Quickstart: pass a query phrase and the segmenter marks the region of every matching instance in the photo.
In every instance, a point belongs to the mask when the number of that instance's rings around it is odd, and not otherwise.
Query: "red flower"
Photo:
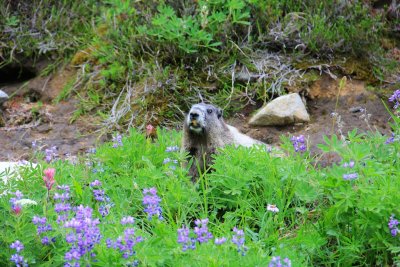
[[[155,138],[156,136],[156,129],[153,125],[149,124],[146,127],[146,137],[149,138]]]
[[[15,214],[18,215],[20,214],[22,210],[21,206],[17,205],[15,205],[12,209]]]
[[[55,169],[53,168],[49,168],[45,170],[44,171],[45,176],[43,176],[43,179],[45,183],[46,188],[50,191],[55,181],[54,178],[55,173]]]

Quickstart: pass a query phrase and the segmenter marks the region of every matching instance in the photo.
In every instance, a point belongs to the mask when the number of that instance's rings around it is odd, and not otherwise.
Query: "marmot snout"
[[[189,131],[195,134],[203,135],[206,134],[208,124],[211,124],[208,122],[215,121],[221,119],[222,115],[222,110],[211,105],[203,104],[205,103],[201,103],[192,106],[187,116],[186,121]],[[215,116],[217,118],[211,118]]]

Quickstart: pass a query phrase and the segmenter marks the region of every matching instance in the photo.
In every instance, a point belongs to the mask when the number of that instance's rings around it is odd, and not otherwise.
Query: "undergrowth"
[[[181,133],[157,129],[157,139],[153,140],[132,128],[127,136],[115,134],[112,141],[90,151],[77,162],[57,160],[50,148],[45,155],[40,151],[34,152],[37,160],[46,155],[46,161],[40,161],[38,166],[23,165],[17,173],[3,173],[0,188],[0,216],[3,228],[0,234],[0,264],[6,266],[16,262],[33,266],[76,266],[80,264],[90,266],[248,266],[386,266],[400,264],[399,195],[399,118],[393,113],[393,135],[387,138],[378,133],[359,133],[355,130],[349,132],[343,140],[334,135],[325,138],[325,143],[318,146],[325,153],[336,153],[341,160],[326,168],[316,167],[316,159],[310,157],[304,137],[282,137],[281,147],[286,157],[275,157],[263,149],[227,146],[219,151],[212,166],[214,171],[203,173],[193,185],[186,169],[181,166],[187,154],[179,149]],[[400,90],[389,99],[398,106]]]
[[[289,86],[294,86],[308,66],[303,69],[296,69],[292,64],[307,58],[311,58],[323,64],[337,57],[363,58],[372,68],[367,68],[368,78],[384,80],[385,69],[382,65],[390,65],[382,59],[384,52],[380,44],[381,37],[395,33],[398,20],[388,20],[383,12],[374,12],[371,4],[364,1],[299,1],[233,0],[193,1],[189,0],[173,1],[102,1],[88,0],[78,4],[67,1],[15,1],[2,0],[0,26],[3,33],[1,43],[2,66],[47,57],[53,63],[43,71],[45,76],[55,70],[57,66],[67,61],[78,70],[75,82],[67,84],[57,102],[74,93],[79,99],[79,106],[72,120],[79,118],[82,114],[95,112],[104,118],[105,125],[111,129],[126,129],[135,126],[143,129],[145,125],[174,126],[190,104],[205,100],[225,108],[228,113],[256,101],[265,102],[274,97],[283,94]]]

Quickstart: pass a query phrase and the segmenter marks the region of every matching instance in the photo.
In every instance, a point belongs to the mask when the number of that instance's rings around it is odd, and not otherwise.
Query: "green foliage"
[[[355,167],[351,171],[359,174],[359,178],[354,181],[344,181],[342,177],[347,170],[340,166],[334,166],[326,172],[325,178],[321,181],[328,201],[331,205],[324,213],[324,219],[321,225],[322,229],[336,245],[332,248],[337,250],[333,259],[345,265],[352,265],[356,263],[362,265],[367,264],[371,259],[376,259],[378,264],[387,264],[387,250],[388,240],[383,233],[387,230],[386,225],[381,225],[396,209],[397,204],[400,199],[396,189],[399,185],[396,174],[399,170],[399,165],[390,160],[397,154],[397,145],[389,146],[384,143],[385,139],[378,135],[368,137],[368,142],[354,132],[349,136],[348,146],[339,141],[340,146],[332,144],[345,162],[352,158],[355,162]]]
[[[0,68],[10,63],[26,62],[28,60],[34,61],[41,56],[53,57],[58,61],[76,51],[80,44],[83,34],[90,35],[88,25],[93,17],[96,13],[96,1],[89,0],[77,3],[69,1],[57,1],[49,0],[41,1],[37,0],[31,1],[10,1],[4,0],[0,2],[0,31],[3,33],[0,38],[0,56],[2,60]]]
[[[180,151],[167,152],[167,147],[179,145],[180,133],[158,129],[155,142],[132,128],[128,136],[119,139],[118,135],[113,135],[114,142],[101,145],[94,154],[89,154],[76,164],[58,160],[49,164],[42,162],[36,167],[22,167],[18,173],[23,179],[16,179],[14,174],[0,174],[9,180],[0,186],[0,214],[4,227],[0,235],[0,242],[5,249],[0,252],[0,264],[7,265],[13,252],[9,247],[12,242],[19,240],[25,245],[24,256],[31,265],[61,266],[70,245],[65,242],[67,231],[55,222],[57,215],[54,210],[56,185],[68,184],[71,188],[71,206],[85,205],[94,209],[94,217],[100,218],[99,229],[103,239],[94,249],[98,262],[89,261],[91,266],[118,265],[126,263],[119,253],[106,247],[105,240],[122,234],[124,227],[118,223],[122,217],[133,216],[136,221],[134,226],[136,234],[145,239],[135,246],[136,253],[134,257],[142,266],[187,266],[188,262],[199,266],[230,266],[234,261],[239,266],[266,266],[273,256],[289,257],[294,266],[369,265],[392,265],[399,257],[400,238],[391,236],[387,224],[390,216],[400,217],[397,207],[400,200],[398,175],[400,168],[398,161],[400,142],[385,143],[386,138],[377,133],[359,134],[356,130],[349,132],[345,141],[333,136],[319,146],[322,151],[337,154],[342,158],[341,162],[325,168],[315,168],[307,152],[300,154],[295,151],[288,137],[282,137],[282,149],[287,156],[278,158],[261,147],[248,148],[228,146],[218,151],[215,157],[211,172],[203,174],[195,184],[191,184],[187,171],[179,165],[185,160],[186,154]],[[183,224],[193,228],[194,221],[200,218],[210,218],[209,229],[215,237],[228,237],[228,243],[217,245],[211,241],[197,245],[195,250],[182,251],[177,241],[177,231]],[[163,220],[159,221],[156,217],[149,221],[142,204],[143,189],[155,187],[161,200]],[[32,222],[33,216],[46,216],[54,230],[50,233],[57,239],[51,246],[43,246]],[[99,208],[103,203],[97,201],[89,184],[97,179],[102,182],[102,188],[110,199],[108,215],[102,217]],[[20,214],[15,214],[11,209],[9,200],[15,190],[20,190],[25,198],[36,201],[37,205],[23,206]],[[233,227],[244,229],[248,250],[245,256],[240,255],[231,240]],[[42,178],[43,170],[48,167],[56,168],[55,184],[48,197]],[[349,180],[343,178],[350,173],[357,173],[357,178]],[[275,204],[279,211],[271,211]],[[393,128],[398,135],[398,127]]]
[[[162,45],[165,43],[166,45],[171,44],[177,47],[185,53],[190,54],[198,51],[202,47],[218,51],[215,47],[222,43],[212,42],[212,35],[199,27],[201,26],[191,17],[178,18],[172,8],[168,6],[161,6],[158,8],[159,14],[152,19],[152,25],[150,29],[145,26],[139,28],[138,30],[140,34],[152,36],[158,42]]]
[[[81,100],[76,115],[97,111],[104,114],[114,112],[107,123],[111,129],[115,124],[122,124],[126,129],[132,126],[144,127],[148,123],[161,126],[176,126],[188,104],[199,102],[199,94],[206,100],[224,106],[232,102],[239,108],[249,102],[260,99],[264,102],[272,96],[282,94],[290,77],[283,77],[290,73],[292,62],[279,62],[281,71],[277,73],[273,70],[257,69],[258,51],[270,49],[298,57],[331,58],[339,55],[365,57],[373,66],[371,74],[383,81],[389,67],[394,72],[396,68],[382,59],[379,39],[387,27],[394,26],[379,15],[372,15],[370,4],[360,1],[325,1],[265,0],[157,1],[120,1],[112,0],[104,1],[88,0],[77,3],[66,1],[1,1],[0,30],[5,33],[0,37],[0,55],[3,60],[0,67],[13,63],[34,61],[45,56],[52,62],[42,71],[42,75],[49,75],[59,66],[72,58],[71,64],[79,69],[76,81],[63,92],[59,99],[69,96],[73,92]],[[246,84],[234,80],[236,68],[259,73],[263,77],[258,83]]]

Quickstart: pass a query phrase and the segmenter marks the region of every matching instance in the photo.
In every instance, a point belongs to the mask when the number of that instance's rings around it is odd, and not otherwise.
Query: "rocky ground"
[[[66,68],[48,77],[35,77],[27,84],[23,82],[3,84],[0,89],[13,97],[4,103],[2,109],[2,121],[0,121],[0,161],[28,160],[32,155],[32,150],[37,149],[43,151],[47,148],[56,147],[58,155],[62,157],[72,157],[84,152],[107,139],[101,132],[101,127],[89,116],[83,116],[71,124],[71,120],[78,100],[73,97],[55,104],[54,100],[74,71]],[[339,91],[339,85],[340,77],[335,79],[324,73],[320,78],[309,87],[306,93],[302,93],[306,102],[307,110],[310,115],[310,122],[283,126],[250,126],[248,122],[251,116],[262,104],[248,106],[227,120],[231,124],[237,127],[243,132],[255,138],[274,145],[280,145],[280,135],[303,135],[307,138],[309,146],[314,154],[319,153],[316,144],[323,143],[323,136],[342,133],[346,135],[347,131],[357,128],[359,132],[376,131],[386,135],[391,134],[388,124],[390,117],[380,97],[368,90],[365,81],[348,79],[344,88]],[[326,158],[321,163],[326,164],[335,159]]]
[[[83,116],[72,123],[73,114],[77,107],[78,99],[73,97],[55,104],[54,100],[74,73],[68,68],[60,71],[53,75],[46,77],[36,77],[30,80],[29,83],[23,82],[9,83],[0,87],[0,89],[12,97],[3,104],[0,125],[0,161],[9,161],[26,160],[30,159],[34,150],[43,151],[50,148],[56,148],[58,156],[63,157],[72,157],[85,152],[99,143],[104,141],[105,137],[101,133],[100,128],[90,116]]]
[[[390,128],[388,124],[390,120],[390,116],[383,103],[382,99],[374,93],[366,89],[366,83],[358,80],[348,80],[345,87],[341,90],[338,100],[337,95],[339,91],[339,79],[333,79],[327,75],[324,75],[310,87],[307,99],[307,109],[311,119],[309,123],[299,123],[292,125],[282,126],[252,127],[247,124],[253,112],[257,107],[250,107],[237,114],[232,118],[227,121],[236,126],[245,133],[255,138],[270,144],[279,145],[281,135],[303,135],[307,138],[309,147],[314,155],[318,154],[319,150],[316,145],[324,142],[322,137],[325,135],[329,136],[333,134],[340,135],[340,131],[345,135],[356,127],[360,133],[364,133],[368,131],[377,131],[384,135],[390,135]],[[323,165],[329,164],[333,161],[339,160],[333,154],[317,160]]]

